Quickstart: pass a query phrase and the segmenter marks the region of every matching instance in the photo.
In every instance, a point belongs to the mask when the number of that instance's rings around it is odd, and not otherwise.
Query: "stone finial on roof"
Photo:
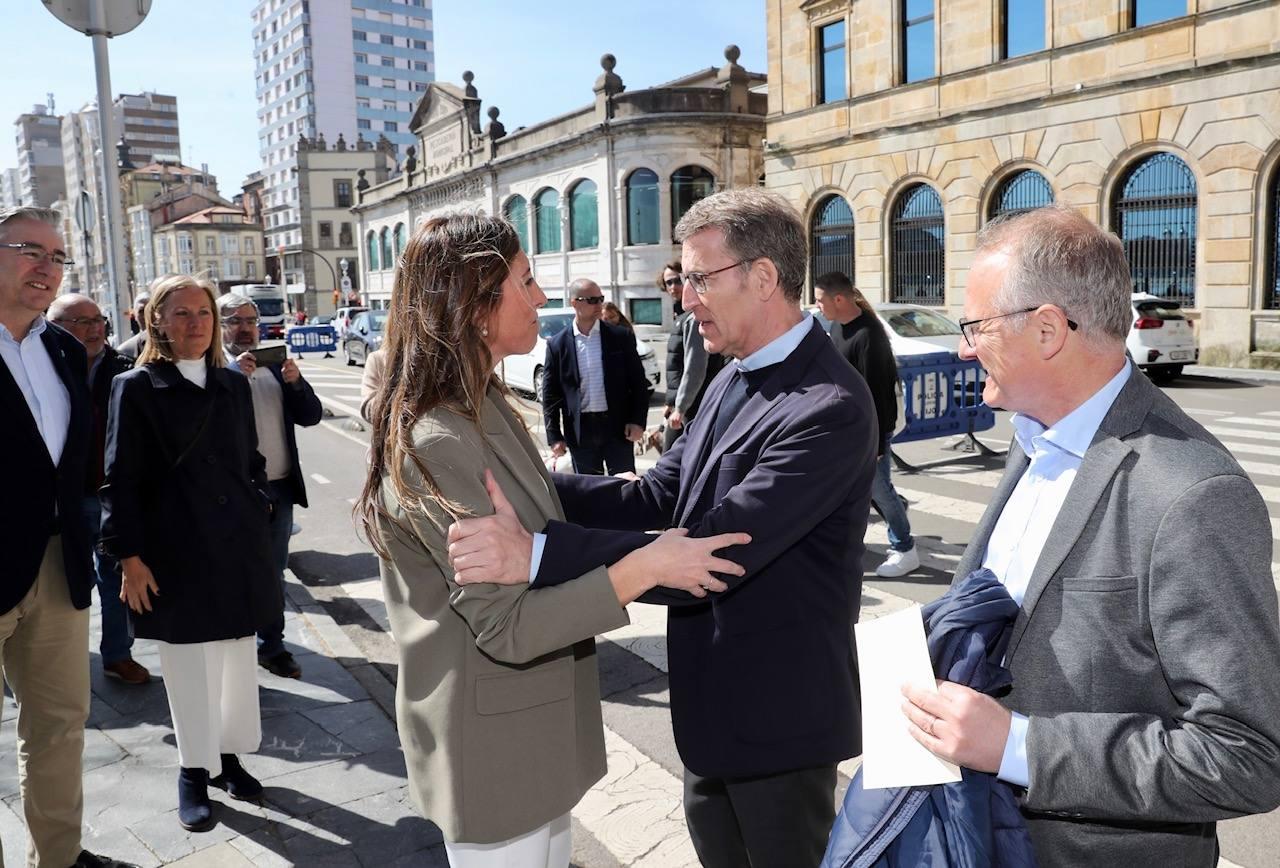
[[[320,132],[317,136],[314,142],[314,150],[323,151],[327,150],[327,146],[323,132]]]
[[[372,148],[372,144],[365,139],[362,132],[358,132],[356,143],[356,151],[364,151]]]
[[[357,191],[362,191],[366,190],[371,186],[369,181],[365,178],[366,170],[362,168],[357,171],[358,179],[356,186]]]
[[[406,157],[403,169],[407,175],[411,175],[417,170],[416,147],[411,145],[406,150]]]
[[[310,149],[311,143],[304,133],[299,133],[299,135],[296,147],[298,151],[305,151]]]
[[[730,44],[724,49],[724,56],[727,62],[717,72],[717,84],[725,90],[726,110],[731,113],[745,113],[749,108],[749,75],[745,69],[737,63],[741,53],[738,45]]]
[[[463,71],[462,78],[465,84],[464,91],[464,97],[471,99],[478,99],[478,90],[473,86],[474,74],[471,70]]]
[[[485,129],[485,134],[492,142],[505,136],[506,132],[505,127],[498,119],[500,112],[497,106],[491,106],[487,111],[487,115],[490,120]]]
[[[729,44],[724,51],[724,56],[727,62],[718,72],[717,81],[722,84],[747,80],[748,74],[744,68],[737,63],[742,53],[737,45]]]
[[[340,132],[337,140],[335,143],[335,151],[345,152],[347,149],[347,144],[344,137],[344,134]]]
[[[598,94],[603,94],[610,97],[622,92],[625,88],[623,81],[614,71],[617,61],[614,55],[607,53],[601,57],[600,64],[604,71],[596,80],[593,90]]]

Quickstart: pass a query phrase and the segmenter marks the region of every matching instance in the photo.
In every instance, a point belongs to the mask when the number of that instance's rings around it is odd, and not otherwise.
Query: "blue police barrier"
[[[967,435],[971,446],[986,454],[995,454],[973,436],[976,432],[991,429],[995,423],[995,413],[981,401],[981,367],[976,360],[962,360],[954,353],[941,351],[936,353],[898,357],[897,361],[903,396],[904,425],[891,439],[892,443],[903,443],[954,435]],[[894,453],[893,459],[900,468],[913,472],[917,470]]]
[[[286,338],[289,348],[297,355],[319,352],[329,354],[337,351],[337,332],[331,325],[318,325],[316,326],[296,326],[289,329],[286,333]]]

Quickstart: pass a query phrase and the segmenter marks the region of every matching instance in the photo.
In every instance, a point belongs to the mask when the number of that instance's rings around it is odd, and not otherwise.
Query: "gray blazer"
[[[1035,568],[1006,655],[1015,683],[1004,704],[1030,717],[1027,738],[1029,782],[1022,805],[1041,866],[1215,866],[1217,855],[1215,820],[1272,810],[1280,803],[1280,624],[1271,568],[1272,533],[1264,500],[1226,449],[1135,369],[1092,441]],[[1028,461],[1016,443],[1011,448],[1006,473],[956,570],[960,577],[980,566],[994,525]]]
[[[455,585],[444,539],[452,519],[436,506],[401,505],[385,487],[384,502],[392,517],[378,524],[391,556],[379,563],[389,618],[400,656],[397,690],[398,729],[406,758],[411,796],[424,815],[438,825],[449,842],[486,844],[521,835],[569,811],[606,770],[594,635],[629,623],[603,567],[559,586],[534,590],[527,586]],[[419,420],[413,432],[416,453],[445,495],[478,515],[493,513],[484,484],[484,468],[490,468],[527,529],[540,532],[550,518],[563,519],[561,504],[526,430],[500,394],[491,387],[483,407],[481,428],[445,410],[433,411]],[[413,462],[405,461],[405,472],[425,491]]]

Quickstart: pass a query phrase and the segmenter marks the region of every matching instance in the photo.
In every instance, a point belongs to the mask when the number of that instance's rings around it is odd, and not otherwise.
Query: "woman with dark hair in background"
[[[180,275],[166,278],[155,286],[144,316],[147,340],[135,368],[114,378],[111,391],[102,500],[101,547],[123,567],[121,598],[128,606],[136,637],[156,640],[179,754],[178,820],[189,831],[205,831],[215,824],[206,786],[211,783],[240,800],[259,800],[262,785],[243,768],[235,754],[257,750],[261,739],[255,635],[282,611],[281,586],[273,570],[268,537],[269,507],[264,459],[258,452],[248,380],[225,369],[213,283],[201,278]]]
[[[740,574],[740,567],[711,555],[717,549],[743,541],[740,533],[696,540],[669,531],[615,564],[553,588],[458,583],[449,561],[448,527],[459,517],[490,514],[532,533],[564,515],[539,453],[494,369],[507,356],[531,351],[538,336],[537,309],[546,302],[510,223],[475,214],[453,214],[427,220],[410,239],[395,279],[384,343],[384,381],[371,407],[370,473],[355,510],[379,558],[389,618],[399,650],[397,720],[414,802],[442,831],[452,867],[566,868],[571,853],[569,811],[606,770],[594,635],[628,623],[624,605],[658,583],[699,595],[726,587],[707,571]]]

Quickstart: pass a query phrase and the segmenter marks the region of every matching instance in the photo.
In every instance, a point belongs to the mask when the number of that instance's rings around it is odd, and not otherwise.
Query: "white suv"
[[[338,341],[342,341],[346,336],[352,321],[356,315],[369,309],[363,306],[351,306],[349,307],[341,307],[337,309],[330,324],[334,327]]]
[[[1143,293],[1132,293],[1134,320],[1126,341],[1127,355],[1156,382],[1167,382],[1180,375],[1185,364],[1195,364],[1198,360],[1199,349],[1194,331],[1182,312],[1179,302]]]

